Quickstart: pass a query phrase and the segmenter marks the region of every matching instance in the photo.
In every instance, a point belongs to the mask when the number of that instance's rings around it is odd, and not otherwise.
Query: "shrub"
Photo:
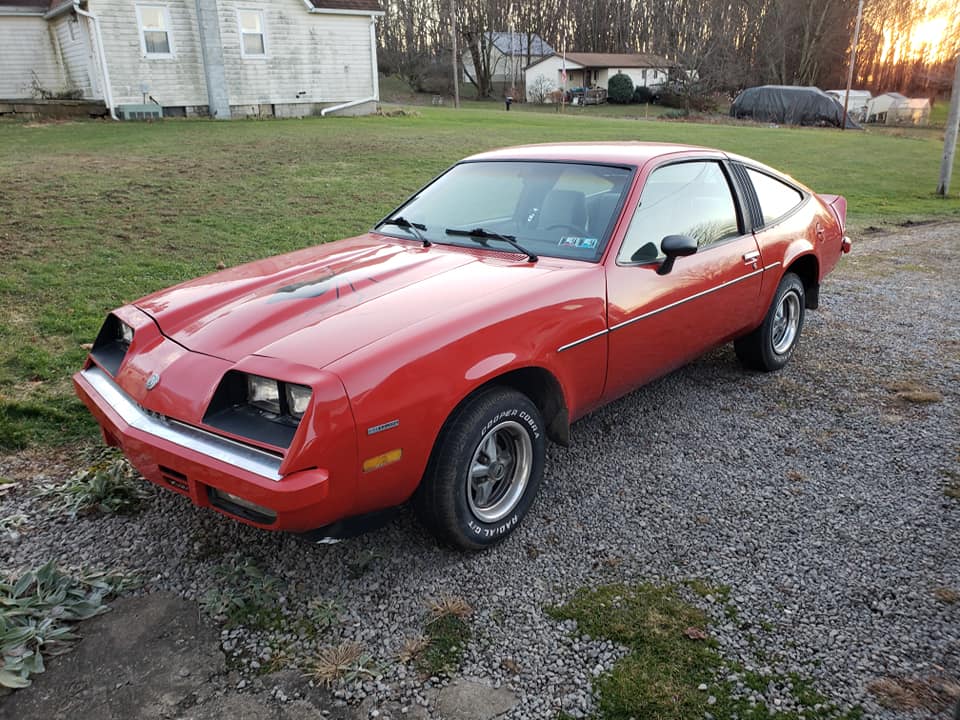
[[[73,517],[80,513],[99,511],[103,513],[130,513],[136,511],[144,500],[149,497],[149,493],[138,473],[123,456],[112,450],[103,450],[90,467],[76,473],[62,484],[43,484],[37,495],[53,500],[53,510]]]
[[[626,104],[630,103],[634,93],[634,88],[633,83],[630,77],[622,73],[617,73],[610,78],[608,82],[608,101],[612,103],[621,104]]]
[[[655,96],[652,90],[648,87],[641,85],[639,85],[634,88],[632,103],[645,104],[651,103],[655,101]]]
[[[717,98],[699,83],[675,83],[660,87],[658,94],[660,104],[667,107],[680,108],[688,111],[709,112],[716,110],[717,106]]]

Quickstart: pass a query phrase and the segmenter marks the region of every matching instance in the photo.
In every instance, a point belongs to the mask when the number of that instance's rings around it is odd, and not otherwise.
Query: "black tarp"
[[[730,108],[730,116],[737,118],[748,118],[762,122],[772,122],[793,125],[822,125],[840,127],[844,110],[834,99],[816,87],[766,85],[746,89],[737,96]],[[859,129],[859,127],[848,115],[846,128]]]

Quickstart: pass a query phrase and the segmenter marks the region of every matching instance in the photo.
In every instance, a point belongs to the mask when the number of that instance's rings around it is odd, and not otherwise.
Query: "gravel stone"
[[[3,498],[4,516],[24,513],[29,522],[17,530],[19,542],[0,542],[0,567],[15,570],[54,559],[63,565],[139,570],[146,592],[166,592],[197,601],[220,582],[215,570],[230,552],[240,552],[282,583],[281,626],[217,628],[230,671],[210,680],[216,693],[239,688],[273,704],[294,696],[288,687],[271,697],[272,681],[257,676],[289,656],[310,657],[321,647],[356,641],[372,656],[371,674],[336,687],[337,707],[365,705],[370,717],[439,717],[441,698],[466,679],[515,698],[503,718],[587,717],[594,711],[593,680],[616,664],[626,650],[606,640],[579,635],[575,621],[555,622],[543,610],[566,601],[578,587],[621,582],[671,583],[693,578],[730,587],[737,620],[726,618],[724,601],[680,590],[711,616],[709,630],[730,666],[721,671],[743,698],[784,711],[799,706],[785,675],[797,672],[834,703],[863,706],[868,717],[885,720],[912,716],[880,705],[866,687],[880,677],[956,676],[960,665],[960,606],[937,599],[935,588],[960,589],[960,501],[945,496],[946,485],[958,477],[960,366],[957,279],[960,275],[960,224],[937,224],[866,234],[822,285],[820,310],[808,312],[800,347],[783,372],[763,375],[743,370],[726,346],[575,423],[572,448],[549,447],[541,494],[521,527],[497,548],[476,556],[439,547],[405,510],[386,528],[336,545],[310,545],[295,536],[253,530],[155,487],[138,516],[55,518],[30,488],[67,477],[81,461],[65,452],[30,450],[0,458],[0,474],[22,482]],[[461,596],[474,607],[461,667],[452,677],[420,678],[414,667],[394,660],[405,639],[423,634],[429,615],[426,602],[441,596]],[[942,394],[943,401],[917,405],[897,397],[896,382],[911,382]],[[329,628],[309,625],[307,604],[315,600],[336,602],[338,616]],[[750,691],[735,663],[770,679],[765,692]],[[316,689],[305,682],[299,689],[307,699]]]

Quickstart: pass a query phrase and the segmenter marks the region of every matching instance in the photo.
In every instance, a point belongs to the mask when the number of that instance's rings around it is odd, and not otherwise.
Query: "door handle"
[[[743,257],[744,264],[752,265],[755,269],[761,254],[757,251],[752,251],[744,254]]]

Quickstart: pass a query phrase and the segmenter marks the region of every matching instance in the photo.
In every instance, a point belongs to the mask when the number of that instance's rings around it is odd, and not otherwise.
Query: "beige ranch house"
[[[336,112],[359,114],[374,111],[379,101],[375,26],[383,13],[378,0],[73,0],[0,0],[0,100],[68,97],[102,102],[106,114],[126,116],[139,108],[169,116],[209,115],[216,118],[255,116],[291,117]]]
[[[668,81],[671,70],[680,68],[678,64],[657,55],[644,53],[634,54],[568,52],[565,56],[555,53],[529,65],[525,71],[525,84],[529,101],[536,101],[534,94],[580,87],[607,89],[609,78],[619,73],[628,75],[635,86],[655,87]],[[567,77],[565,84],[561,75],[565,66]]]

